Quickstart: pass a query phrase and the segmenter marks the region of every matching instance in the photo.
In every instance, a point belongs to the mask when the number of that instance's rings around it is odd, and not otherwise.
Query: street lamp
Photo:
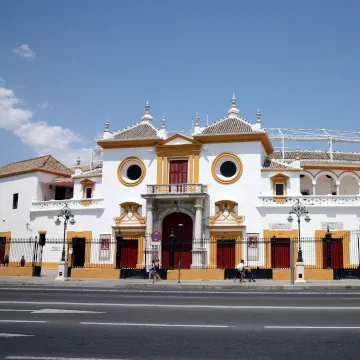
[[[60,217],[64,219],[64,226],[63,245],[62,254],[61,258],[61,262],[65,262],[65,247],[66,235],[67,223],[70,222],[71,226],[75,224],[74,216],[71,211],[71,210],[66,203],[57,216],[57,220],[56,218],[55,223],[58,227],[61,223]]]
[[[174,247],[176,239],[176,237],[174,233],[173,229],[172,229],[168,238],[169,240],[169,267],[170,269],[174,269]]]
[[[184,225],[182,224],[178,224],[179,235],[180,241],[180,253],[178,267],[178,283],[180,283],[180,275],[181,265],[182,249],[182,236],[181,234],[184,230]]]
[[[302,216],[306,216],[304,220],[308,223],[311,220],[306,209],[304,205],[300,203],[299,199],[297,199],[297,201],[290,212],[289,211],[288,223],[292,223],[294,219],[291,215],[292,214],[296,215],[298,219],[298,236],[299,242],[298,253],[298,257],[297,262],[303,262],[301,244],[301,239],[300,237],[301,233],[301,229],[300,220]]]

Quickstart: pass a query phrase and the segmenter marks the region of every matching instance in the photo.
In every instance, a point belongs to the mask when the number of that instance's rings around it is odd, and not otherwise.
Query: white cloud
[[[33,115],[32,111],[20,107],[23,102],[18,98],[12,90],[0,86],[0,128],[12,131],[17,136],[21,139],[22,143],[30,147],[38,156],[43,155],[50,154],[66,165],[74,165],[79,155],[83,163],[87,161],[91,158],[91,148],[85,147],[86,141],[76,134],[70,129],[59,126],[54,126],[50,125],[45,121],[31,121]]]
[[[51,103],[45,102],[43,103],[37,104],[37,108],[44,109],[48,108],[51,109],[53,108],[53,105]]]
[[[34,50],[32,50],[28,44],[23,44],[11,50],[12,53],[23,58],[27,60],[30,60],[35,57],[36,54]]]
[[[0,78],[0,87],[6,86],[5,85],[5,79],[1,77]]]

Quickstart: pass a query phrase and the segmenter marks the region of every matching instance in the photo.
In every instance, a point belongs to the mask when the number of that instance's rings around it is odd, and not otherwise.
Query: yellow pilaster
[[[194,156],[194,183],[199,183],[199,152],[195,152],[193,156]]]
[[[6,238],[5,247],[5,254],[8,254],[10,259],[10,255],[11,247],[10,249],[11,235],[11,231],[7,231],[9,232],[0,232],[0,237],[4,237]]]
[[[159,185],[163,183],[163,174],[162,176],[163,170],[163,156],[162,154],[158,154],[157,157],[157,184]]]

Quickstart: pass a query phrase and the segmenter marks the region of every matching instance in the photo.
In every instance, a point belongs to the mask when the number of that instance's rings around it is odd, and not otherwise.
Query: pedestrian
[[[249,278],[249,282],[256,282],[255,280],[255,276],[249,267],[246,267],[244,268],[247,273],[247,274]]]
[[[23,255],[20,261],[20,266],[23,267],[25,266],[26,262],[24,257]]]
[[[160,273],[160,263],[159,259],[156,259],[155,266],[155,275],[157,279],[157,280],[161,280]]]
[[[245,273],[245,269],[244,260],[242,259],[240,263],[236,266],[237,270],[237,274],[234,279],[234,282],[236,282],[236,278],[240,278],[240,282],[242,283],[245,282],[244,277]]]
[[[9,255],[7,254],[5,254],[4,261],[4,266],[8,266],[9,264]]]
[[[157,272],[157,268],[154,260],[152,260],[152,264],[149,274],[149,281],[151,281],[151,278],[156,279],[156,281],[161,279],[158,273]],[[157,261],[159,261],[158,259]]]

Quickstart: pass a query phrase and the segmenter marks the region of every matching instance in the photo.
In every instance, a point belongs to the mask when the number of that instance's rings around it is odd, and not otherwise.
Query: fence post
[[[294,238],[291,238],[290,241],[290,259],[291,277],[291,285],[294,285],[295,271],[294,267],[295,263],[294,242]]]

